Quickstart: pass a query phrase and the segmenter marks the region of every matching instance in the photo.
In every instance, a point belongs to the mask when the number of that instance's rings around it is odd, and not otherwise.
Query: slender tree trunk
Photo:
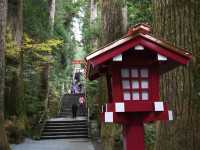
[[[125,34],[127,29],[127,21],[126,0],[102,0],[100,1],[101,7],[101,33],[102,33],[101,37],[100,46],[102,46],[111,42],[119,38]],[[120,149],[119,145],[116,149],[115,145],[115,141],[116,131],[120,130],[118,127],[113,125],[112,127],[106,125],[102,127],[102,136],[106,138],[102,139],[104,140],[104,146],[105,150],[115,150]],[[105,77],[103,77],[99,79],[99,98],[100,103],[105,103],[108,99],[108,97],[107,92],[108,94],[107,83]]]
[[[90,4],[90,29],[93,29],[97,24],[98,10],[97,4],[97,0],[91,0],[89,6]],[[98,39],[96,35],[94,35],[91,40],[90,43],[90,44],[92,47],[92,49],[97,49],[98,43]]]
[[[7,9],[7,1],[5,0],[0,0],[0,149],[4,150],[8,150],[10,149],[9,146],[6,135],[4,127],[4,97],[5,79],[5,37],[6,27]]]
[[[48,7],[49,21],[49,25],[52,32],[54,28],[54,24],[55,12],[56,0],[48,0]]]
[[[41,101],[44,101],[45,112],[46,111],[48,110],[48,105],[49,101],[48,103],[49,91],[49,82],[48,84],[49,80],[49,67],[50,67],[48,62],[44,64],[43,65],[41,75],[41,92],[40,90],[41,94],[40,97]]]
[[[42,65],[41,80],[41,100],[44,101],[45,111],[48,111],[49,97],[49,78],[50,66],[49,62],[47,62]],[[54,25],[55,11],[55,9],[56,1],[54,0],[48,0],[48,15],[50,31],[53,36]]]
[[[97,16],[98,15],[97,12],[97,0],[91,0],[90,3],[90,24],[92,24],[96,22]]]
[[[154,17],[153,21],[154,33],[159,37],[163,37],[174,44],[179,47],[183,47],[189,50],[193,53],[193,59],[191,63],[186,67],[181,67],[163,76],[161,85],[162,89],[162,98],[169,101],[170,105],[170,108],[174,110],[175,120],[171,122],[163,123],[159,123],[157,127],[157,133],[156,150],[200,150],[200,104],[199,100],[200,96],[200,67],[200,35],[200,1],[196,0],[153,0],[153,7]]]

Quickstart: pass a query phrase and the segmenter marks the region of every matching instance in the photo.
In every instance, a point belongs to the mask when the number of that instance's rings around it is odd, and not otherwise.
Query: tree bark
[[[127,29],[127,14],[124,13],[128,11],[125,11],[126,5],[126,1],[124,0],[101,0],[101,25],[102,29],[101,30],[102,32],[101,45],[104,45],[117,39],[121,37],[126,31],[123,30]]]
[[[49,25],[52,32],[53,32],[54,26],[55,15],[55,11],[56,1],[54,0],[48,0],[48,12],[49,16],[48,14],[49,18]]]
[[[48,111],[49,97],[49,78],[50,66],[49,62],[45,62],[43,65],[41,75],[41,100],[44,100],[44,105],[46,113]],[[48,0],[48,12],[50,31],[53,36],[54,27],[55,13],[55,11],[56,1],[54,0]]]
[[[17,44],[19,48],[21,48],[23,32],[23,0],[8,0],[8,18],[7,16],[8,20],[7,23],[9,27],[10,28],[12,33],[13,39]]]
[[[46,112],[48,110],[48,106],[49,100],[48,102],[49,92],[49,82],[48,84],[49,80],[49,68],[50,66],[48,62],[44,63],[42,67],[41,78],[41,87],[40,94],[41,92],[40,97],[41,101],[44,101],[44,106]]]
[[[101,7],[101,37],[100,46],[104,46],[104,45],[114,41],[124,35],[127,31],[127,13],[126,8],[127,10],[126,4],[126,0],[102,0],[100,1]],[[116,145],[115,140],[116,136],[120,136],[115,132],[120,130],[118,126],[111,126],[113,127],[107,126],[103,126],[102,129],[101,136],[103,137],[104,145],[105,150],[110,150],[112,149],[117,150],[115,146],[113,145]],[[107,82],[105,77],[103,77],[99,79],[99,91],[98,96],[100,104],[100,106],[105,103],[108,99],[108,95]],[[120,149],[119,145],[117,149]],[[108,133],[110,134],[108,136],[107,132]]]
[[[10,98],[8,100],[10,101],[9,104],[16,105],[12,107],[15,108],[15,109],[10,112],[8,112],[12,115],[20,114],[25,112],[24,99],[24,91],[23,72],[23,52],[21,48],[22,43],[23,29],[23,0],[8,0],[8,20],[7,22],[8,26],[8,30],[10,30],[12,34],[12,39],[16,44],[19,51],[17,59],[18,58],[16,66],[17,70],[16,68],[17,71],[13,73],[13,78],[11,79],[16,81],[12,82],[11,83],[10,81],[11,85],[7,85],[5,86],[10,86],[11,91],[9,97],[8,95],[6,96]],[[6,110],[8,106],[9,107],[8,105],[6,108]],[[10,64],[5,64],[8,65]],[[14,97],[12,96],[15,95]]]
[[[9,146],[6,135],[4,127],[4,97],[5,79],[5,37],[6,27],[7,9],[7,1],[5,0],[0,0],[0,134],[0,149],[7,150],[11,149],[9,147]]]
[[[90,14],[89,12],[90,16],[90,29],[94,29],[95,26],[97,26],[98,9],[97,4],[97,0],[91,0],[89,6],[90,4]],[[90,41],[91,48],[93,49],[97,49],[98,45],[98,37],[95,35],[94,34]]]
[[[200,96],[200,74],[199,76],[200,70],[200,35],[200,1],[190,0],[166,0],[153,0],[153,10],[154,14],[153,23],[154,34],[158,37],[163,37],[167,40],[173,43],[177,46],[182,48],[183,47],[189,50],[193,53],[193,59],[191,63],[186,67],[181,67],[163,76],[161,84],[162,90],[161,94],[163,99],[168,100],[170,104],[170,108],[174,110],[175,119],[173,122],[161,123],[157,124],[157,133],[156,150],[198,150],[200,147],[200,128],[199,130],[200,122],[200,104],[199,100]]]
[[[98,15],[97,12],[97,0],[91,0],[90,3],[90,24],[92,24],[96,22],[97,16]]]

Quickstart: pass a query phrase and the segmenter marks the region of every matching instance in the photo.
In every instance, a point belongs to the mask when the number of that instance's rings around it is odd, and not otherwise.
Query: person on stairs
[[[77,114],[77,111],[78,107],[76,103],[73,103],[72,108],[72,118],[76,118]]]
[[[79,101],[80,116],[81,115],[83,115],[84,117],[85,113],[85,100],[83,96],[80,96]]]

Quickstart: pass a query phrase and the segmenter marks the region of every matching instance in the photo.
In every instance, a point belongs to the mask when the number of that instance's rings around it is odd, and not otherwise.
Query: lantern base
[[[123,125],[123,129],[124,143],[124,150],[144,150],[144,125],[142,121],[137,121],[139,120],[135,121],[130,124]]]

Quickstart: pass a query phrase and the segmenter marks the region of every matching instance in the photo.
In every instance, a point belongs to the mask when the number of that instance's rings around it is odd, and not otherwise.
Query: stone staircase
[[[56,118],[54,118],[47,120],[43,129],[42,132],[40,139],[56,139],[75,138],[88,138],[88,124],[87,117],[85,116],[80,116],[80,114],[78,111],[78,115],[76,119],[73,119],[72,117],[71,110],[71,106],[74,102],[78,103],[78,100],[80,96],[80,93],[79,95],[75,94],[77,95],[65,95],[62,100],[62,104],[61,111]]]
[[[73,103],[77,103],[78,106],[79,104],[79,97],[85,94],[66,94],[65,96],[64,94],[61,104],[61,110],[57,117],[65,117],[69,118],[67,117],[72,117],[72,108],[71,108]],[[78,116],[80,116],[80,112],[78,110],[77,115]]]

